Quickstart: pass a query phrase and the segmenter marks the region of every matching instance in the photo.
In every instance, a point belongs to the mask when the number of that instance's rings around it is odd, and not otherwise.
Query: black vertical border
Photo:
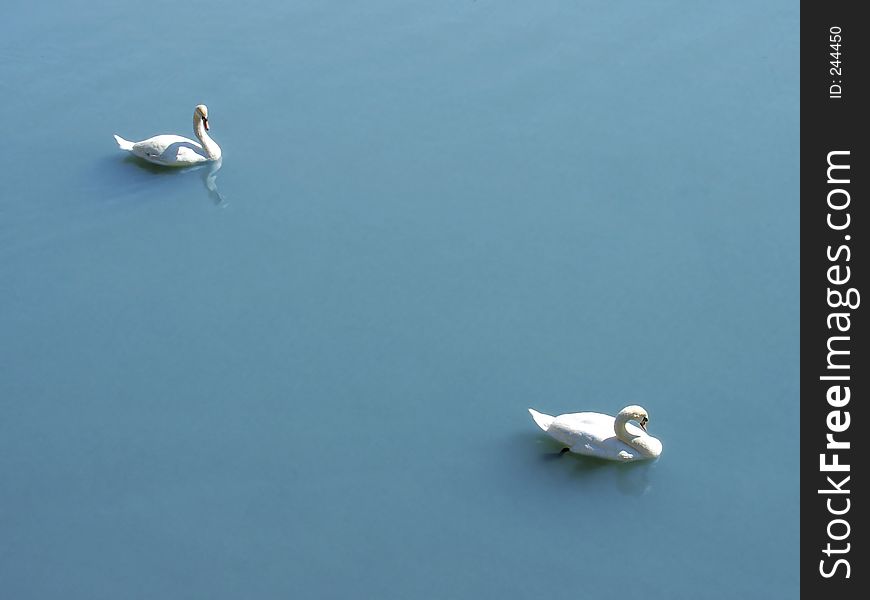
[[[866,82],[870,69],[866,52],[870,23],[858,17],[859,2],[801,2],[800,49],[800,132],[801,342],[800,356],[801,464],[801,560],[801,596],[841,600],[867,598],[870,566],[867,561],[870,539],[863,526],[868,496],[856,488],[868,486],[867,455],[870,450],[870,429],[867,422],[870,383],[870,362],[867,357],[868,337],[864,304],[870,303],[870,290],[866,285],[870,263],[866,250],[870,230],[868,205],[868,127],[870,108]],[[856,308],[829,306],[828,289],[845,292],[853,287],[862,295]],[[828,404],[827,391],[833,384],[848,385],[851,393],[849,403],[837,408]],[[828,154],[833,151],[849,151],[834,157],[839,164],[849,163],[848,176],[845,170],[832,171],[833,179],[849,179],[848,184],[828,183]],[[840,188],[849,193],[849,207],[833,211],[828,205],[828,193]],[[849,464],[849,472],[822,472],[819,455],[827,453],[829,464],[835,452],[841,464]],[[850,353],[835,355],[835,362],[850,368],[828,369],[828,338],[847,335],[832,345]],[[842,427],[848,411],[850,424],[845,431],[832,433],[827,425],[830,412],[841,411],[832,417],[834,427]],[[828,432],[839,442],[849,442],[849,449],[826,449]],[[835,286],[829,280],[829,268],[839,265],[830,275],[843,279],[849,266],[849,281]],[[829,212],[835,225],[842,225],[848,212],[849,227],[838,231],[827,225]],[[829,329],[830,313],[849,313],[848,319],[841,318]],[[827,477],[849,493],[819,493],[833,488]],[[833,192],[832,202],[839,205],[847,201],[843,192]],[[831,37],[840,27],[840,48],[831,47]],[[821,380],[826,375],[847,375],[848,381]],[[849,562],[849,578],[844,564],[834,565],[839,557]],[[843,515],[831,514],[827,502],[838,512],[850,507]],[[825,554],[829,543],[833,549],[848,552]],[[849,325],[849,332],[838,331],[836,324]],[[838,57],[841,72],[831,71]],[[826,579],[821,571],[834,573]],[[829,532],[843,540],[831,539]],[[839,57],[830,54],[839,49]]]

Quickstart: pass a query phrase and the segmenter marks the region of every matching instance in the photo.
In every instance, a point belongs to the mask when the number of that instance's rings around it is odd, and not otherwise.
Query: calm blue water
[[[30,2],[11,0],[0,23],[0,414],[0,597],[13,599],[462,598],[602,597],[616,593],[658,600],[798,597],[798,282],[798,8],[795,2],[446,1],[294,2]],[[631,402],[645,405],[665,452],[654,464],[614,465],[564,455],[529,419],[528,406],[552,413],[594,410],[613,414]],[[161,172],[124,157],[111,134],[137,139],[168,131],[190,136],[193,106],[208,103],[212,133],[225,155],[209,190],[207,169]]]

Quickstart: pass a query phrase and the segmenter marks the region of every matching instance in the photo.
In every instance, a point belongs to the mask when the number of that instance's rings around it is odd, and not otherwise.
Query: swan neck
[[[197,114],[194,119],[194,130],[197,137],[200,141],[205,152],[209,159],[214,160],[220,158],[221,154],[220,148],[215,141],[211,139],[206,130],[202,119]]]
[[[614,424],[614,428],[617,438],[627,443],[632,444],[637,436],[634,435],[628,432],[626,425],[630,419],[628,416],[620,414],[616,417]]]

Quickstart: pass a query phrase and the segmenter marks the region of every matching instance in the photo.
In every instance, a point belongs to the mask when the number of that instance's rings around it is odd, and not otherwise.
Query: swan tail
[[[553,416],[541,413],[529,407],[529,412],[536,423],[542,430],[546,432],[550,427],[550,426],[555,419],[555,417]]]
[[[128,151],[132,150],[134,143],[130,141],[124,139],[117,135],[113,135],[120,149]]]

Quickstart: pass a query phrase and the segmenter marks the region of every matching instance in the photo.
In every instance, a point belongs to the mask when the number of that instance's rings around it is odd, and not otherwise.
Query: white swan
[[[645,409],[636,405],[624,407],[615,417],[597,412],[585,412],[564,414],[556,417],[544,414],[530,408],[529,411],[538,426],[554,438],[567,446],[561,453],[568,451],[615,461],[633,461],[657,458],[662,453],[662,443],[656,438],[649,435],[645,430],[649,417]],[[637,421],[639,428],[628,421]]]
[[[155,136],[139,142],[132,142],[124,139],[117,135],[113,135],[120,148],[148,161],[162,166],[186,166],[221,159],[221,148],[209,137],[208,110],[205,105],[200,104],[195,107],[193,122],[194,131],[201,144],[187,138],[176,135],[167,134]]]

